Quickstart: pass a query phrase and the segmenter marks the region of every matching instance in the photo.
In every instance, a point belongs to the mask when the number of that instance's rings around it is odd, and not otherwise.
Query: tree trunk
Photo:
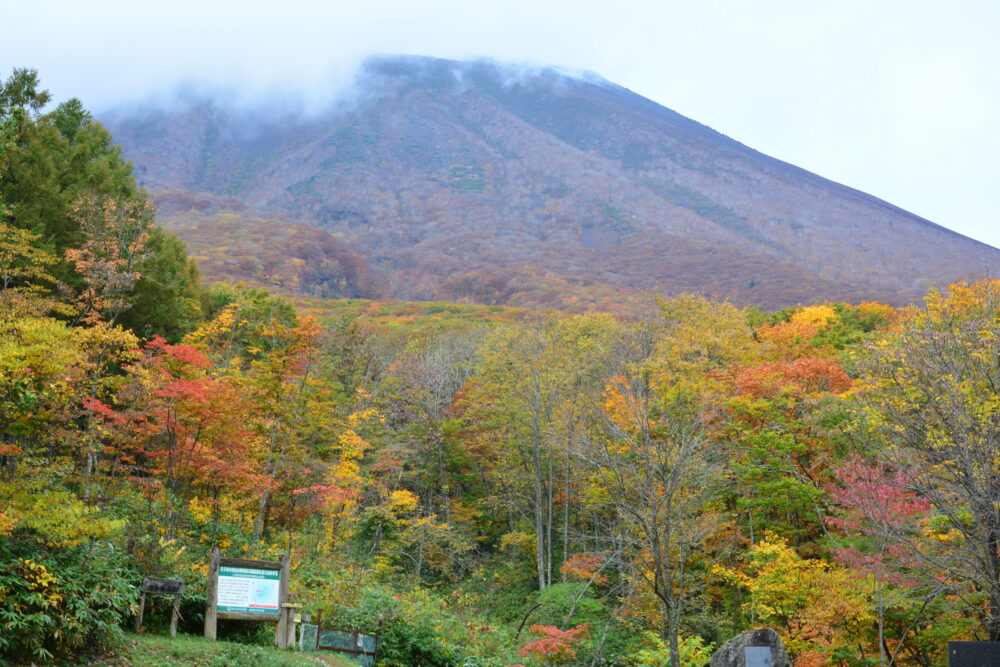
[[[546,572],[544,559],[545,553],[544,526],[545,527],[543,514],[544,508],[544,498],[542,473],[541,450],[537,444],[534,451],[534,478],[536,546],[536,564],[538,576],[539,591],[546,589]]]
[[[260,497],[258,511],[256,518],[253,537],[255,541],[260,541],[263,533],[264,518],[268,504],[269,496],[269,492],[266,488]]]
[[[569,558],[569,534],[570,512],[570,486],[571,472],[570,445],[571,439],[568,439],[566,447],[563,498],[564,507],[563,518],[563,523],[562,556],[563,562]],[[572,438],[572,428],[571,430],[570,438]],[[565,581],[565,575],[561,578]]]

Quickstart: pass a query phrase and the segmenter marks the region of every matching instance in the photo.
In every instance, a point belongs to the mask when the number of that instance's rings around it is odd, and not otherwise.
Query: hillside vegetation
[[[1000,281],[984,280],[930,292],[920,308],[831,301],[767,312],[689,294],[637,300],[628,317],[483,304],[295,297],[244,285],[204,284],[182,244],[157,226],[125,162],[77,101],[40,113],[47,99],[32,71],[17,70],[0,94],[0,661],[43,664],[142,662],[127,634],[143,575],[183,578],[182,633],[201,633],[209,552],[267,560],[290,553],[294,599],[334,627],[380,634],[380,666],[629,665],[705,665],[714,647],[747,628],[774,627],[798,665],[944,665],[948,639],[1000,639],[1000,477],[997,472],[1000,414]],[[219,635],[244,647],[184,640],[154,650],[235,661],[261,653],[270,631],[221,621]],[[290,289],[309,281],[306,266],[270,260],[265,242],[245,255],[265,281]],[[160,632],[169,614],[161,600],[146,611],[147,629]],[[316,249],[344,267],[351,256],[333,241]],[[225,267],[225,253],[204,250],[205,263]],[[293,245],[298,231],[276,239]]]
[[[239,225],[257,229],[259,217],[319,228],[325,245],[341,243],[366,261],[365,281],[349,271],[335,276],[351,287],[337,294],[321,286],[308,287],[314,294],[412,299],[454,299],[521,305],[561,305],[562,297],[643,290],[669,294],[695,292],[770,309],[815,302],[877,300],[900,305],[919,298],[930,288],[1000,273],[1000,251],[954,233],[878,199],[767,156],[606,80],[570,77],[552,70],[524,70],[487,62],[460,62],[414,57],[382,57],[367,61],[344,101],[311,115],[233,106],[208,98],[114,110],[101,116],[136,167],[139,180],[169,206],[168,227],[196,245],[211,236],[225,246],[241,247]],[[271,252],[292,262],[302,251],[281,241]],[[224,210],[237,218],[204,216]]]

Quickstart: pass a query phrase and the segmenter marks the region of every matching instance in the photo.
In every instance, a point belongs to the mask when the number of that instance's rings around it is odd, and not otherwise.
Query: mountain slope
[[[552,70],[526,72],[485,62],[464,63],[417,57],[373,58],[361,70],[352,102],[312,116],[230,108],[202,100],[171,110],[120,110],[102,118],[136,166],[141,182],[155,191],[191,191],[236,197],[254,214],[317,225],[364,257],[383,294],[408,298],[453,297],[488,300],[543,278],[583,287],[595,283],[616,288],[696,291],[770,307],[820,299],[907,301],[933,286],[1000,272],[1000,252],[869,196],[762,154],[612,83],[568,77]],[[497,280],[514,283],[497,289]]]

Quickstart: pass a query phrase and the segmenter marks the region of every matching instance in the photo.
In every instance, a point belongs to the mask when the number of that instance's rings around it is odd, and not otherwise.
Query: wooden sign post
[[[135,626],[135,633],[139,632],[142,625],[146,594],[174,595],[174,599],[171,618],[170,631],[170,636],[175,638],[177,622],[179,615],[181,598],[184,590],[184,580],[166,579],[154,577],[144,577],[141,592],[140,604]]]
[[[238,558],[222,558],[218,547],[212,549],[209,568],[204,634],[205,638],[216,639],[218,618],[270,622],[277,623],[276,634],[276,643],[279,648],[288,648],[288,629],[291,609],[287,608],[289,586],[290,562],[286,554],[281,554],[279,561],[266,561]]]

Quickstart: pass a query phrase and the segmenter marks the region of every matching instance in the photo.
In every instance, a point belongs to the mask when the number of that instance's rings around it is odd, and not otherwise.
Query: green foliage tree
[[[146,208],[146,194],[137,187],[130,164],[124,160],[105,128],[96,122],[80,101],[72,98],[47,113],[41,113],[50,100],[49,92],[41,90],[36,70],[17,69],[0,88],[0,200],[4,223],[33,234],[32,244],[59,259],[49,270],[53,278],[79,292],[87,291],[87,282],[79,270],[78,258],[66,257],[66,252],[80,252],[99,241],[92,236],[96,228],[86,223],[100,219],[80,209],[89,207],[86,202],[105,207],[112,202],[118,211]],[[148,215],[140,221],[144,252],[132,254],[137,263],[128,270],[137,276],[148,270],[148,278],[133,281],[121,298],[122,308],[129,307],[128,326],[143,334],[163,333],[178,337],[177,322],[188,324],[199,316],[194,306],[201,294],[197,276],[180,242],[161,230],[151,235],[152,215]]]
[[[201,291],[199,270],[194,260],[188,256],[183,242],[175,236],[164,231],[159,227],[155,226],[150,229],[146,247],[148,252],[137,268],[139,276],[133,291],[129,296],[131,307],[123,312],[119,318],[119,322],[145,338],[158,333],[171,343],[176,343],[202,320],[203,314],[200,297]]]

